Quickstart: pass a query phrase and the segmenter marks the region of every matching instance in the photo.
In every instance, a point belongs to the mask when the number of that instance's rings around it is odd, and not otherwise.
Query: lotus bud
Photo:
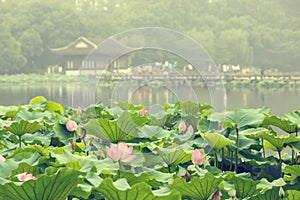
[[[212,200],[221,200],[221,195],[219,190],[217,189],[212,198]]]
[[[283,199],[285,195],[285,194],[284,190],[281,186],[279,190],[279,195],[281,199]]]
[[[186,128],[186,123],[184,121],[180,121],[179,126],[178,124],[179,133],[182,133],[186,131],[187,127]]]
[[[203,165],[205,161],[205,157],[202,155],[198,149],[195,149],[192,154],[192,155],[191,159],[194,165]]]
[[[69,131],[75,131],[77,128],[77,123],[75,121],[68,119],[66,125],[66,129]]]
[[[106,157],[103,151],[101,149],[100,152],[100,156],[102,159],[106,158]]]
[[[4,162],[6,160],[0,153],[0,163]]]
[[[75,150],[76,144],[74,141],[73,143],[71,143],[69,144],[72,150]]]
[[[230,190],[228,193],[232,200],[235,200],[236,196],[236,190]]]
[[[146,115],[147,111],[145,108],[143,108],[141,109],[139,114],[141,115],[139,116],[143,116]]]
[[[82,114],[82,110],[81,107],[78,106],[76,113],[77,115],[81,115]]]
[[[189,125],[187,129],[189,132],[194,133],[194,129],[192,125]]]
[[[187,181],[191,180],[190,179],[190,175],[188,171],[186,171],[186,173],[182,176],[181,177],[181,178],[186,180]]]

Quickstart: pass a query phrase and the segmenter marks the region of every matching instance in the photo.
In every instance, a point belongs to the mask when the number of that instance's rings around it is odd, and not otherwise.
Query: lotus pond
[[[0,106],[0,199],[11,200],[34,200],[97,199],[123,200],[142,199],[195,199],[199,200],[214,199],[241,199],[274,200],[281,199],[300,200],[300,167],[299,163],[300,139],[298,132],[300,125],[300,111],[292,111],[281,116],[273,115],[271,110],[266,107],[255,109],[240,109],[224,112],[214,112],[210,105],[195,103],[190,101],[164,105],[163,109],[155,114],[149,114],[144,106],[121,102],[112,107],[106,106],[100,102],[89,106],[84,109],[68,107],[64,108],[58,103],[47,100],[43,97],[39,96],[30,100],[29,104],[20,106]]]

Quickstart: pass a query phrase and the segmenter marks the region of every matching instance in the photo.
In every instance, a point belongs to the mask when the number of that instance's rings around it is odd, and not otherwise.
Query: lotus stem
[[[232,171],[233,159],[233,151],[232,151],[228,148],[230,155],[230,166],[229,170]]]
[[[262,144],[263,156],[265,159],[265,150],[263,142],[264,142],[264,139],[261,139]]]
[[[297,164],[297,159],[298,155],[297,157],[297,152],[295,152],[295,164]],[[298,136],[298,127],[296,127],[295,134],[297,138]],[[294,150],[293,149],[293,151],[294,151]],[[293,163],[292,162],[292,164],[293,164]]]
[[[21,136],[19,136],[19,148],[21,148],[21,144],[22,140],[21,141]]]
[[[222,148],[222,157],[221,168],[223,171],[224,161],[224,148]]]
[[[282,168],[281,170],[282,166],[282,161],[281,152],[282,151],[278,150],[279,161],[280,171],[280,175],[282,178]]]
[[[238,158],[239,144],[239,131],[237,127],[236,129],[236,133],[237,137],[236,142],[236,150],[235,155],[236,153],[235,166],[235,172],[237,172],[238,164]]]
[[[168,172],[171,173],[171,167],[168,163]]]
[[[214,151],[214,167],[217,167],[218,166],[217,153],[218,152]]]

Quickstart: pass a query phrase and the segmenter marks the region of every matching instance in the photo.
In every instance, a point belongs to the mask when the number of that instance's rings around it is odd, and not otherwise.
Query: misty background
[[[0,74],[25,73],[44,73],[49,65],[54,64],[56,59],[50,52],[50,48],[55,48],[65,46],[79,37],[82,36],[100,41],[112,35],[138,27],[163,27],[173,29],[191,37],[200,43],[208,52],[217,64],[230,64],[246,66],[255,66],[267,69],[277,69],[283,72],[299,71],[300,51],[300,17],[300,3],[296,0],[187,0],[160,0],[77,0],[1,0],[0,5]]]

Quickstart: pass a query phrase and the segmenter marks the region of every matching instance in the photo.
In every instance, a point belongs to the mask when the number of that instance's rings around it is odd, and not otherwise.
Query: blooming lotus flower
[[[187,129],[189,132],[194,133],[194,130],[192,125],[189,125]]]
[[[219,190],[217,190],[214,194],[212,198],[212,200],[221,200],[221,195]]]
[[[77,123],[75,121],[68,119],[66,125],[66,129],[69,131],[75,131],[77,128]]]
[[[27,174],[25,171],[24,173],[18,174],[16,175],[19,180],[22,181],[26,181],[35,179],[35,177],[30,173],[31,174]]]
[[[132,147],[128,147],[126,143],[122,142],[118,144],[111,144],[111,146],[110,148],[106,146],[106,151],[109,157],[110,157],[115,161],[131,162],[132,161],[136,158],[136,155],[132,155],[132,151],[133,149]]]
[[[0,153],[0,163],[5,161],[6,160]]]
[[[141,115],[139,116],[143,116],[146,115],[147,111],[145,108],[143,108],[141,109],[139,114]]]
[[[194,165],[203,165],[205,161],[205,157],[202,155],[198,149],[195,149],[192,154],[192,155],[191,159]]]
[[[179,126],[178,124],[179,133],[182,133],[186,131],[187,127],[186,128],[186,123],[184,121],[180,121]]]

